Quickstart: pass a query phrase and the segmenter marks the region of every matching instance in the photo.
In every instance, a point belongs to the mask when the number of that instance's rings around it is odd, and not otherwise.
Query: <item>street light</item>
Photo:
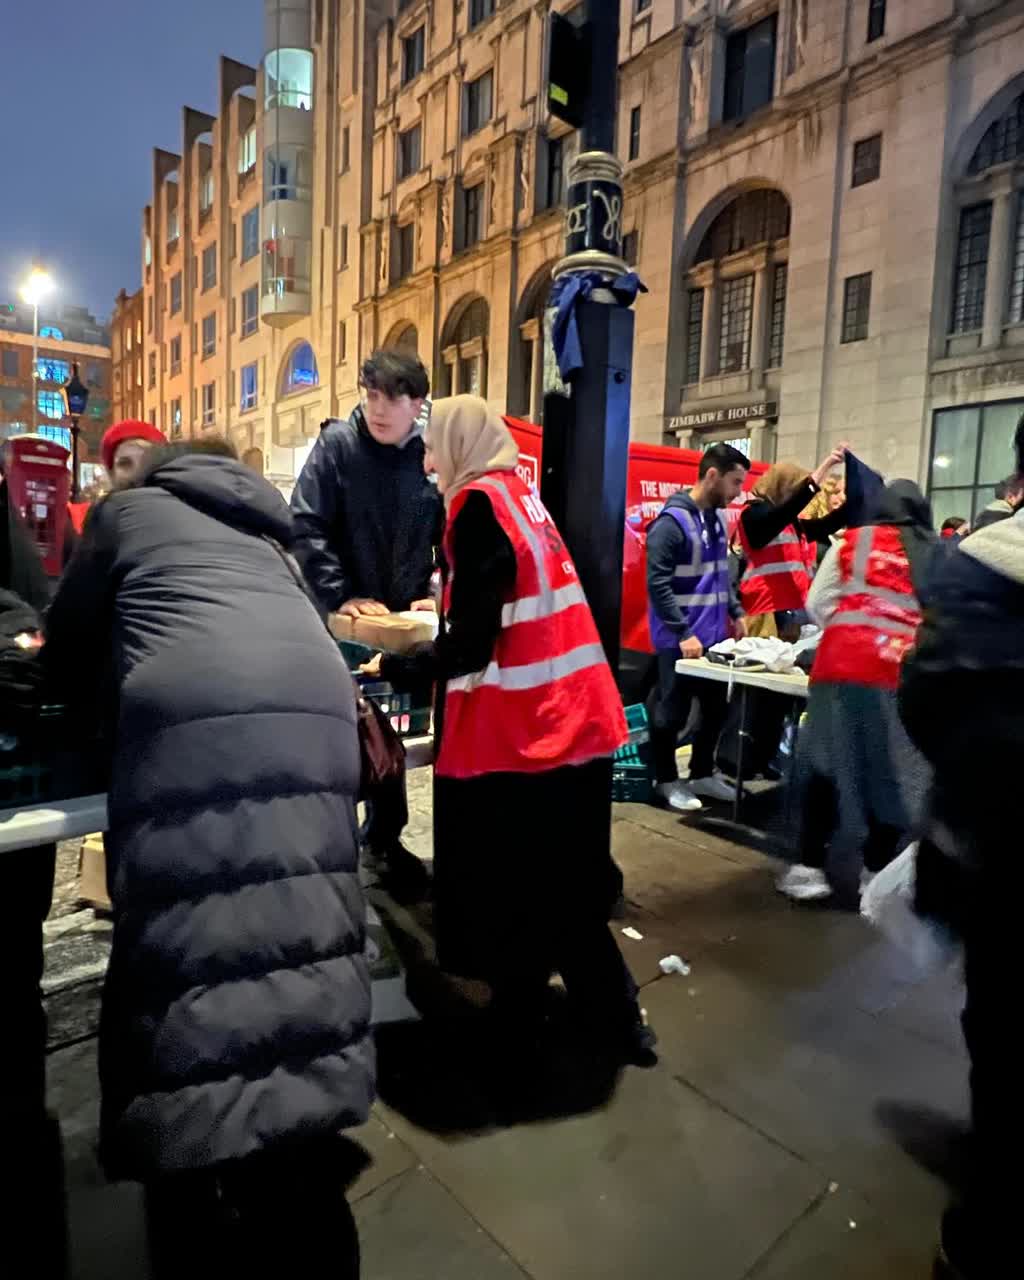
[[[72,366],[72,378],[63,386],[63,394],[68,415],[71,419],[72,451],[72,469],[71,502],[79,502],[80,494],[79,471],[79,419],[85,413],[89,397],[89,390],[81,381],[79,375],[79,366],[76,361]]]
[[[53,288],[53,282],[48,272],[36,265],[32,270],[21,290],[21,298],[33,308],[33,346],[32,369],[32,432],[36,433],[38,424],[38,392],[37,388],[38,378],[38,318],[39,304]]]

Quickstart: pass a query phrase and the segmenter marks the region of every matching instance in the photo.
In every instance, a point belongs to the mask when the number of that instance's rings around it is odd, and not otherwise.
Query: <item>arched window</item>
[[[511,371],[509,404],[511,413],[537,423],[542,421],[544,395],[548,390],[562,387],[554,355],[546,312],[551,289],[551,265],[548,264],[535,274],[524,291],[518,314],[518,350],[514,350]]]
[[[790,204],[782,192],[767,188],[743,192],[718,212],[702,236],[686,279],[685,382],[690,385],[745,372],[757,375],[781,365],[783,357],[790,221]],[[717,392],[732,389],[718,386]]]
[[[452,309],[443,331],[442,344],[442,376],[440,383],[442,395],[471,394],[487,397],[487,345],[489,326],[489,309],[485,298],[476,296],[461,302]]]
[[[1019,188],[1024,162],[1024,91],[986,128],[966,167],[966,179],[957,186],[958,213],[949,332],[950,354],[961,354],[966,350],[1001,346],[1006,326],[1024,325],[1024,199]]]
[[[410,323],[401,322],[392,328],[384,344],[385,348],[399,351],[411,355],[418,355],[418,332],[416,326]]]
[[[319,385],[319,375],[315,355],[309,342],[301,342],[293,348],[286,362],[281,383],[281,395],[286,396],[299,393]]]

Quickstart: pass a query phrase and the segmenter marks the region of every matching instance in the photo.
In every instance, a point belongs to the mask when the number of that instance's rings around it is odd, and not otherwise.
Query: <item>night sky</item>
[[[0,302],[12,297],[35,256],[50,269],[57,285],[53,300],[88,306],[100,319],[108,319],[119,288],[136,289],[141,281],[141,210],[151,197],[152,147],[180,151],[183,104],[216,114],[218,62],[221,53],[255,66],[262,52],[262,0],[21,0],[4,6],[0,47]]]

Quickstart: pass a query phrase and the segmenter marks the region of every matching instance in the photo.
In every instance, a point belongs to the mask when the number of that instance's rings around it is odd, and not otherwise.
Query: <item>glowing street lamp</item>
[[[20,290],[22,299],[33,308],[33,346],[32,369],[32,432],[37,432],[38,418],[38,320],[39,304],[53,288],[53,281],[49,273],[36,265],[32,270],[27,280]]]

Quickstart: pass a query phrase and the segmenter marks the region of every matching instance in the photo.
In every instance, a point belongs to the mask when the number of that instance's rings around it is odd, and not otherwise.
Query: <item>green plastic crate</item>
[[[650,801],[653,789],[653,782],[650,749],[650,735],[647,711],[642,703],[625,708],[628,736],[628,741],[616,751],[613,762],[612,797],[616,803],[645,803]]]

